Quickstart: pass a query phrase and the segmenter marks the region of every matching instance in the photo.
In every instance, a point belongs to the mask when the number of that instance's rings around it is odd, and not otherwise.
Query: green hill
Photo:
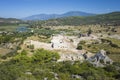
[[[120,25],[119,21],[120,23],[120,12],[113,12],[111,13],[105,14],[93,16],[83,17],[77,16],[67,17],[54,19],[50,19],[45,21],[41,21],[37,24],[43,25],[52,26],[67,25],[71,25],[73,26],[82,25],[93,24],[108,25],[116,26]]]
[[[21,22],[21,20],[13,18],[0,18],[0,26],[7,25],[13,25]]]

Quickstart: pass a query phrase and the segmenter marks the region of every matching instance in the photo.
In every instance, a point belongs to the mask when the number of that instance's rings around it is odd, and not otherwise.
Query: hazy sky
[[[92,13],[104,13],[116,11],[120,11],[120,0],[0,0],[0,17],[13,17],[20,18],[36,14],[46,13],[48,14],[55,13],[59,14],[64,13],[70,11],[80,11]]]

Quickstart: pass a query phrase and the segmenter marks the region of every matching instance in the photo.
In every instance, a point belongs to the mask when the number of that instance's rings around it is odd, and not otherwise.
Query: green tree
[[[89,35],[93,33],[92,32],[91,28],[89,28],[87,34],[89,36],[91,36]]]

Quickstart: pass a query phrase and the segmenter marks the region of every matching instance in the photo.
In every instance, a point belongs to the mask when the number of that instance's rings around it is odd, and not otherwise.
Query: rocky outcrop
[[[67,53],[63,54],[65,53],[62,54],[61,52],[60,56],[60,60],[59,58],[58,62],[65,61],[78,61],[82,62],[84,59],[84,58],[81,53]]]
[[[88,58],[86,54],[84,54],[84,58],[88,61],[94,65],[98,67],[103,67],[108,64],[112,64],[114,62],[106,55],[106,51],[104,50],[100,50],[98,53],[93,56],[89,58]]]
[[[74,48],[73,43],[69,40],[67,36],[61,35],[56,35],[52,36],[51,44],[52,43],[51,47],[55,49],[69,49]]]

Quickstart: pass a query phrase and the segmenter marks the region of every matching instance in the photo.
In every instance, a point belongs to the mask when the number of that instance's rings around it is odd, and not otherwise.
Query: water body
[[[30,30],[25,26],[21,26],[17,28],[16,31],[19,32],[28,32]]]

